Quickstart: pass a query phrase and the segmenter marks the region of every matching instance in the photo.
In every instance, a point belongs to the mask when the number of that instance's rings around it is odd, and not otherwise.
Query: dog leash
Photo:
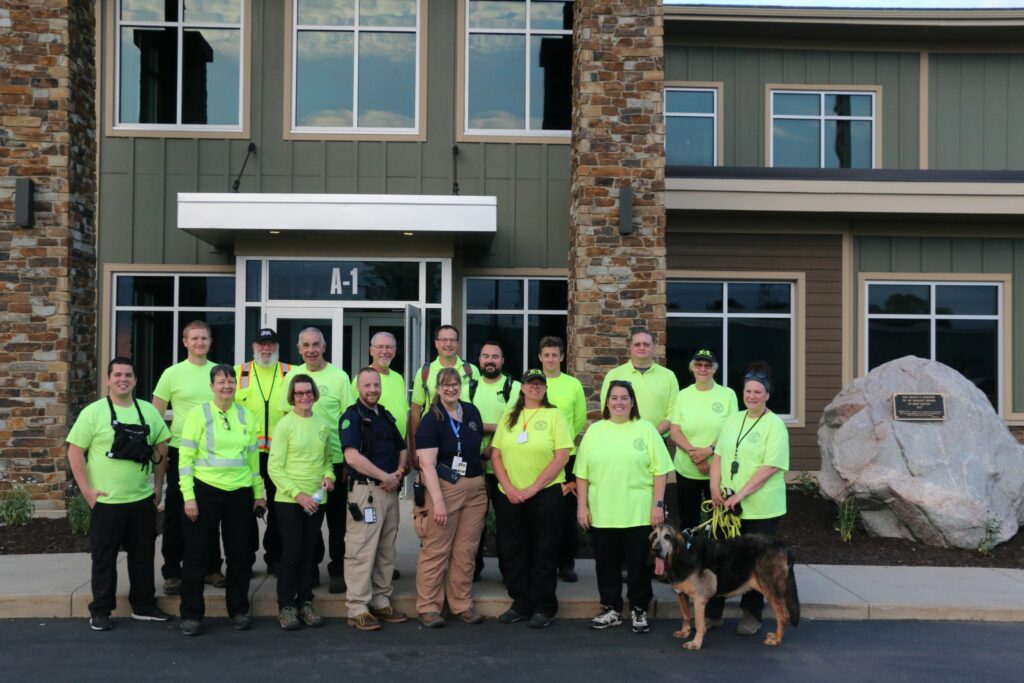
[[[709,527],[710,537],[717,539],[728,539],[738,537],[740,533],[741,523],[740,517],[723,507],[715,506],[711,500],[705,500],[701,506],[701,510],[709,516],[705,521],[689,530],[691,534],[705,527]]]

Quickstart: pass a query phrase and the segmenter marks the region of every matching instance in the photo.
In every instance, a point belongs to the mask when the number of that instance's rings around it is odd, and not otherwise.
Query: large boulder
[[[823,461],[818,481],[824,494],[838,503],[852,496],[858,504],[863,525],[870,535],[910,539],[934,546],[973,549],[994,530],[996,544],[1013,538],[1024,519],[1024,450],[1012,436],[984,394],[958,372],[938,362],[909,356],[884,364],[846,386],[826,408],[819,424],[818,439]],[[940,393],[945,395],[946,421],[924,422],[896,421],[893,416],[892,399],[893,393]]]

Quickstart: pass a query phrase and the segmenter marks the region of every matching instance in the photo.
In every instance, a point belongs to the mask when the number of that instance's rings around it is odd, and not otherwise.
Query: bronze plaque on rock
[[[908,421],[944,421],[946,417],[944,395],[933,393],[901,393],[893,395],[893,415],[895,420]]]

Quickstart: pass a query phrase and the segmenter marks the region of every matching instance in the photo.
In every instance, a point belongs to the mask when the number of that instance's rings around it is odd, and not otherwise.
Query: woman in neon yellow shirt
[[[577,519],[582,528],[590,530],[602,610],[591,622],[591,628],[600,629],[620,625],[623,605],[621,567],[627,568],[627,592],[632,611],[632,629],[636,634],[650,631],[646,613],[653,596],[648,558],[651,526],[665,521],[664,494],[667,474],[673,467],[663,440],[653,425],[641,419],[632,385],[628,381],[615,380],[610,383],[601,420],[589,427],[581,443],[574,468],[577,484]]]
[[[558,605],[556,596],[557,568],[562,526],[555,523],[562,506],[561,484],[565,478],[564,469],[572,442],[571,432],[560,410],[550,404],[546,396],[546,378],[542,370],[533,369],[525,372],[518,400],[498,423],[492,443],[492,462],[499,485],[499,494],[495,499],[498,553],[505,583],[513,602],[512,607],[497,618],[500,623],[509,624],[530,618],[530,628],[545,628],[553,622]]]
[[[766,407],[773,387],[770,368],[766,365],[758,364],[750,366],[744,378],[743,398],[746,409],[730,417],[722,426],[710,472],[711,497],[715,505],[738,513],[741,519],[741,533],[774,535],[779,522],[786,513],[786,496],[784,473],[789,467],[789,443],[787,427],[781,418]],[[759,631],[764,600],[762,594],[752,589],[741,598],[742,618],[737,630],[739,635],[754,635]],[[708,603],[706,613],[709,623],[720,625],[724,599],[716,598]]]

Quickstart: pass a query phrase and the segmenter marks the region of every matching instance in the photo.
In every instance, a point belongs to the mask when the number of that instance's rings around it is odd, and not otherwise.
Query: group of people
[[[742,413],[733,390],[716,382],[717,360],[712,350],[698,349],[688,367],[695,381],[680,392],[675,373],[654,361],[655,339],[647,329],[631,334],[628,362],[607,372],[601,390],[601,419],[587,427],[587,405],[582,383],[561,371],[565,345],[555,336],[540,340],[539,365],[516,381],[504,373],[501,344],[485,342],[477,366],[459,357],[459,330],[444,324],[433,335],[437,357],[411,378],[411,404],[403,376],[389,367],[397,351],[395,337],[381,331],[370,342],[371,363],[352,378],[324,358],[324,335],[314,326],[300,331],[297,346],[303,365],[282,364],[275,330],[261,329],[252,343],[253,359],[234,367],[207,361],[212,335],[205,322],[187,324],[181,337],[188,357],[162,373],[151,403],[134,398],[135,369],[130,358],[117,357],[107,367],[107,397],[85,407],[67,437],[73,475],[92,512],[92,629],[111,629],[118,549],[127,549],[132,618],[157,622],[171,618],[156,606],[153,564],[156,513],[166,479],[162,554],[165,594],[181,594],[180,631],[189,636],[203,632],[204,584],[225,586],[228,616],[236,629],[250,629],[248,590],[259,542],[257,516],[267,515],[263,546],[268,572],[276,575],[280,627],[287,630],[324,624],[312,602],[322,560],[328,555],[329,592],[345,593],[349,624],[366,632],[409,619],[391,605],[403,478],[415,470],[413,527],[421,542],[416,574],[416,617],[425,628],[445,626],[447,616],[474,625],[484,620],[474,606],[472,586],[482,573],[488,506],[495,512],[498,569],[513,603],[497,620],[544,629],[557,616],[557,580],[576,581],[577,525],[590,533],[602,610],[590,622],[595,630],[623,624],[623,573],[634,633],[649,632],[647,611],[653,596],[648,560],[650,527],[666,520],[666,475],[675,470],[680,520],[685,529],[699,525],[704,500],[740,514],[743,533],[772,533],[785,511],[784,473],[789,460],[787,426],[765,406],[773,387],[767,367],[752,367],[744,377]],[[740,633],[757,633],[764,601],[754,590],[743,597]],[[721,624],[722,603],[708,605],[709,624]],[[174,411],[169,430],[162,417],[168,406]],[[320,527],[327,518],[327,545]]]

